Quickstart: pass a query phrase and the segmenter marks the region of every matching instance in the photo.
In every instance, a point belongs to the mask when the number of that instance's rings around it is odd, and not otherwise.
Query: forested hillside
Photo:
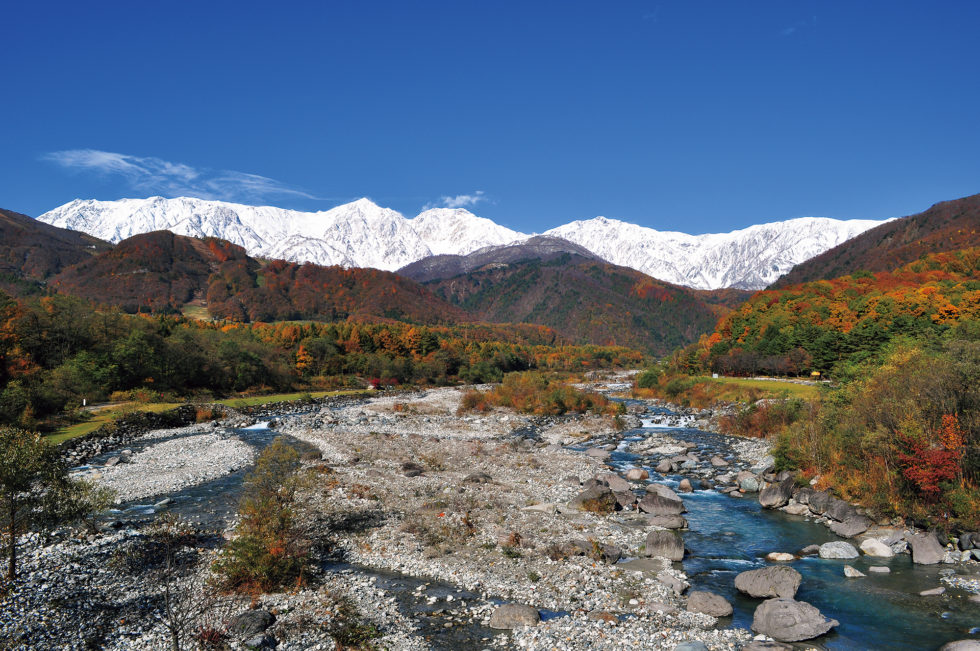
[[[572,341],[636,347],[656,354],[663,354],[697,339],[699,335],[710,330],[718,316],[693,290],[664,283],[634,270],[566,253],[547,260],[534,258],[505,264],[495,264],[471,273],[425,283],[428,289],[482,320],[498,322],[530,322],[550,326]]]
[[[975,321],[980,315],[980,247],[931,255],[890,272],[862,272],[832,280],[821,280],[783,289],[759,291],[741,306],[720,320],[715,332],[684,352],[685,365],[729,374],[832,372],[842,364],[857,363],[875,353],[887,342],[900,335],[922,337],[940,334],[958,321]]]
[[[19,295],[34,294],[42,292],[44,281],[69,266],[81,262],[102,251],[109,249],[111,245],[83,233],[54,227],[37,221],[30,217],[11,211],[0,209],[0,289]]]
[[[773,283],[772,288],[783,288],[805,282],[838,277],[860,271],[889,271],[930,254],[980,246],[980,194],[954,200],[939,202],[924,212],[882,224],[796,266],[788,273]]]

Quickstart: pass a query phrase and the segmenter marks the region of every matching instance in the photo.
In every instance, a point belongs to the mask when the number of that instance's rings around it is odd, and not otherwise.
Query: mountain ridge
[[[153,197],[146,199],[122,199],[115,201],[75,200],[39,216],[40,221],[115,242],[137,233],[163,229],[195,237],[219,237],[244,247],[253,256],[349,267],[369,267],[393,271],[434,254],[466,254],[487,246],[504,245],[534,237],[499,225],[463,209],[429,209],[410,219],[365,198],[315,213],[181,197],[173,199]],[[543,233],[572,241],[611,263],[629,267],[669,283],[701,289],[734,288],[762,289],[794,265],[882,222],[808,217],[753,226],[728,233],[693,235],[652,229],[602,217],[562,225]]]

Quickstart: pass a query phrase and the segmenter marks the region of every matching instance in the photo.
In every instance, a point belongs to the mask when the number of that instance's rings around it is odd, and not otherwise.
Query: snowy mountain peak
[[[40,221],[115,242],[137,234],[164,229],[183,235],[220,237],[242,246],[252,255],[301,262],[395,270],[428,256],[443,254],[468,254],[485,247],[505,245],[528,239],[529,235],[504,227],[462,208],[429,209],[410,219],[365,197],[321,212],[303,212],[267,206],[253,206],[185,197],[175,198],[154,197],[105,201],[76,199],[39,217]],[[697,235],[659,231],[604,216],[568,223],[544,233],[568,240],[615,264],[630,267],[671,283],[706,289],[725,287],[758,289],[766,286],[797,264],[883,222],[865,220],[840,220],[810,217],[757,225],[728,233]]]

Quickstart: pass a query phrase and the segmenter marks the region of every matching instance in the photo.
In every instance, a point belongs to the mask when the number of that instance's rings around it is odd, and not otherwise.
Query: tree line
[[[90,402],[135,395],[159,399],[209,398],[239,392],[262,392],[354,386],[373,380],[380,384],[443,384],[500,380],[505,372],[534,369],[574,371],[641,363],[642,354],[622,347],[565,346],[554,332],[545,327],[474,324],[430,327],[397,322],[318,322],[241,323],[198,321],[178,315],[129,315],[117,309],[96,309],[86,300],[64,296],[14,299],[0,293],[0,423],[35,428],[47,417],[77,408],[84,399]]]

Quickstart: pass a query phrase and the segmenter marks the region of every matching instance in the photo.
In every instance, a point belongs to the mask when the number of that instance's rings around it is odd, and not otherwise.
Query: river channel
[[[919,597],[918,591],[940,586],[943,573],[958,573],[977,579],[976,565],[915,566],[907,553],[888,559],[862,557],[848,561],[806,557],[791,563],[804,577],[796,598],[812,604],[841,624],[829,634],[805,644],[805,648],[844,649],[934,649],[951,640],[976,637],[980,629],[980,605],[967,601],[968,593],[950,587],[939,597]],[[803,517],[762,509],[753,494],[737,499],[711,489],[699,489],[684,495],[690,529],[682,533],[688,553],[681,564],[694,590],[708,590],[725,596],[734,606],[734,616],[719,620],[719,627],[751,627],[753,611],[759,601],[739,595],[733,586],[736,573],[768,565],[765,555],[773,551],[797,552],[808,545],[839,539],[824,526]],[[396,597],[403,613],[414,618],[434,649],[482,648],[496,632],[474,623],[445,628],[438,609],[417,596],[419,585],[426,584],[428,593],[474,601],[480,598],[446,583],[336,563],[327,569],[362,573],[372,576]],[[223,528],[235,511],[246,468],[220,478],[148,500],[120,505],[110,516],[125,522],[146,522],[163,510],[174,512],[201,526]],[[662,475],[653,470],[659,460],[628,453],[629,444],[655,433],[694,443],[697,455],[705,460],[715,454],[735,460],[727,437],[692,428],[664,426],[663,422],[677,422],[676,415],[662,408],[652,408],[644,417],[644,427],[589,444],[617,443],[608,463],[620,471],[639,466],[648,470],[652,481],[662,482],[676,489],[682,475]],[[251,427],[224,431],[261,450],[280,435],[264,422]],[[868,574],[861,578],[845,578],[842,570],[845,562]],[[137,452],[164,439],[146,439],[127,447]],[[889,574],[869,573],[868,565],[888,565]],[[91,467],[98,467],[111,453],[91,460]],[[299,447],[306,445],[291,439]]]

